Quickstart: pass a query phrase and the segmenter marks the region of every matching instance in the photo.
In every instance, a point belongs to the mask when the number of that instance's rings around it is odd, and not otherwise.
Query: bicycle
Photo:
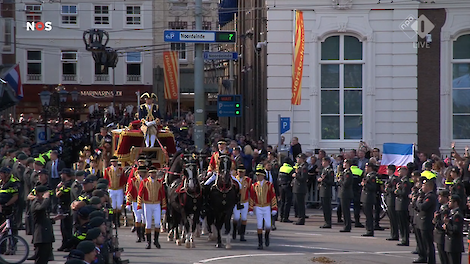
[[[25,239],[18,235],[13,235],[11,228],[11,221],[10,219],[11,215],[8,215],[4,223],[0,225],[0,264],[20,264],[26,261],[28,257],[29,253],[29,246]]]

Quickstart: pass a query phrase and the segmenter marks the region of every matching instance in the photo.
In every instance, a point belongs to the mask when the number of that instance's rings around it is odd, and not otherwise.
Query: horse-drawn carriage
[[[157,134],[158,143],[154,144],[158,147],[149,148],[145,147],[144,139],[144,135],[140,128],[140,122],[134,122],[125,128],[112,130],[112,142],[113,154],[118,157],[123,166],[129,165],[133,165],[140,155],[145,155],[150,158],[153,165],[157,168],[164,167],[168,160],[170,154],[174,154],[176,151],[176,145],[173,133],[169,130],[160,127]]]

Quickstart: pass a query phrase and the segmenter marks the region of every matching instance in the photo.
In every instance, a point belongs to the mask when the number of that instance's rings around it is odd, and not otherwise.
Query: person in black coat
[[[47,212],[47,210],[51,202],[50,197],[50,193],[45,185],[41,185],[36,188],[36,198],[32,201],[31,209],[33,216],[34,227],[35,225],[33,236],[33,243],[35,247],[35,253],[36,257],[35,262],[37,264],[47,264],[51,255],[52,249],[52,243],[55,241],[53,231],[52,224]]]
[[[434,215],[433,224],[436,226],[433,233],[434,237],[434,241],[436,244],[438,254],[441,264],[448,264],[447,256],[444,248],[445,240],[445,231],[443,228],[445,216],[446,218],[450,212],[448,204],[449,200],[449,190],[440,190],[438,198],[440,204],[440,208]]]
[[[390,237],[385,240],[391,241],[398,241],[399,237],[398,222],[396,210],[396,196],[395,192],[396,188],[399,178],[394,175],[396,169],[395,165],[388,165],[387,172],[389,177],[385,184],[384,194],[385,196],[385,201],[387,205],[387,213],[389,217],[390,221]]]
[[[401,243],[396,244],[399,246],[409,246],[409,236],[410,230],[409,221],[410,217],[409,212],[409,207],[410,201],[409,196],[411,192],[412,184],[408,176],[408,171],[407,167],[402,167],[398,169],[399,173],[399,179],[396,184],[395,193],[395,207],[398,225],[399,238],[401,236]]]
[[[344,169],[343,173],[340,174],[340,178],[338,180],[339,188],[340,186],[338,195],[340,199],[341,207],[343,209],[344,227],[340,232],[350,232],[351,228],[351,216],[350,209],[351,201],[354,197],[353,188],[354,176],[350,168],[352,165],[352,160],[345,160],[343,164]]]
[[[320,187],[320,196],[321,202],[324,218],[325,224],[319,228],[331,228],[332,209],[331,207],[332,191],[332,187],[334,183],[334,172],[330,165],[331,161],[327,156],[322,159],[322,165],[323,169],[321,173],[321,177],[318,180]]]
[[[433,232],[432,232],[434,227],[432,221],[434,217],[434,213],[436,209],[436,204],[437,198],[433,191],[435,184],[433,180],[424,180],[422,185],[420,194],[416,200],[415,204],[416,204],[415,208],[418,214],[416,226],[417,226],[417,234],[420,238],[422,242],[422,247],[419,251],[419,258],[413,261],[413,263],[425,263],[434,264],[436,263],[435,256],[435,249],[434,245]]]
[[[463,224],[464,220],[463,215],[460,210],[460,205],[462,201],[458,195],[452,195],[451,199],[449,203],[450,213],[447,217],[444,217],[444,223],[443,228],[445,231],[445,250],[447,258],[449,264],[461,264],[462,252],[464,251],[463,238]]]

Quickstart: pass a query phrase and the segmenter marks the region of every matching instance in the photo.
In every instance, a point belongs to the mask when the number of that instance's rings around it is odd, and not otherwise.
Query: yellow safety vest
[[[421,176],[426,178],[426,179],[430,180],[437,177],[433,172],[429,171],[423,171],[421,174]]]
[[[293,168],[290,164],[286,163],[284,163],[281,167],[279,171],[281,173],[290,174],[293,169]]]
[[[350,167],[352,174],[353,172],[353,176],[354,175],[361,177],[363,173],[363,169],[362,171],[359,167],[356,166],[352,166]]]

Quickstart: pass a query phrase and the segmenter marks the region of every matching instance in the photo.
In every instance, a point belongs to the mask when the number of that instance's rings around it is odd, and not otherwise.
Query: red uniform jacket
[[[251,190],[249,200],[249,211],[253,211],[253,207],[256,206],[260,207],[271,206],[271,210],[277,211],[277,200],[274,189],[273,184],[265,180],[264,181],[262,187],[259,181],[251,185]]]
[[[241,198],[240,196],[240,201],[241,203],[245,203],[248,202],[250,195],[252,183],[252,179],[246,176],[244,176],[241,180],[237,175],[237,178],[240,182],[242,186],[242,189],[240,190]]]
[[[152,183],[152,178],[148,177],[148,178],[144,179],[140,184],[138,195],[137,204],[138,209],[142,209],[142,204],[146,203],[147,204],[161,204],[161,209],[165,211],[167,205],[165,192],[162,180],[154,179]]]
[[[127,183],[127,178],[124,174],[124,169],[121,167],[116,168],[116,170],[111,166],[107,168],[106,169],[104,173],[104,178],[108,180],[109,181],[109,185],[108,186],[110,190],[115,190],[124,189]]]
[[[137,202],[137,199],[141,182],[144,180],[139,174],[138,172],[135,172],[133,177],[129,177],[127,184],[127,193],[126,197],[127,202],[126,205],[130,205],[132,201],[133,202]]]
[[[218,172],[219,166],[219,161],[220,151],[218,151],[212,155],[209,163],[208,172],[214,171],[212,172]],[[231,158],[232,162],[232,166],[231,171],[236,170],[236,164],[231,154],[227,152],[222,154],[229,154]]]

